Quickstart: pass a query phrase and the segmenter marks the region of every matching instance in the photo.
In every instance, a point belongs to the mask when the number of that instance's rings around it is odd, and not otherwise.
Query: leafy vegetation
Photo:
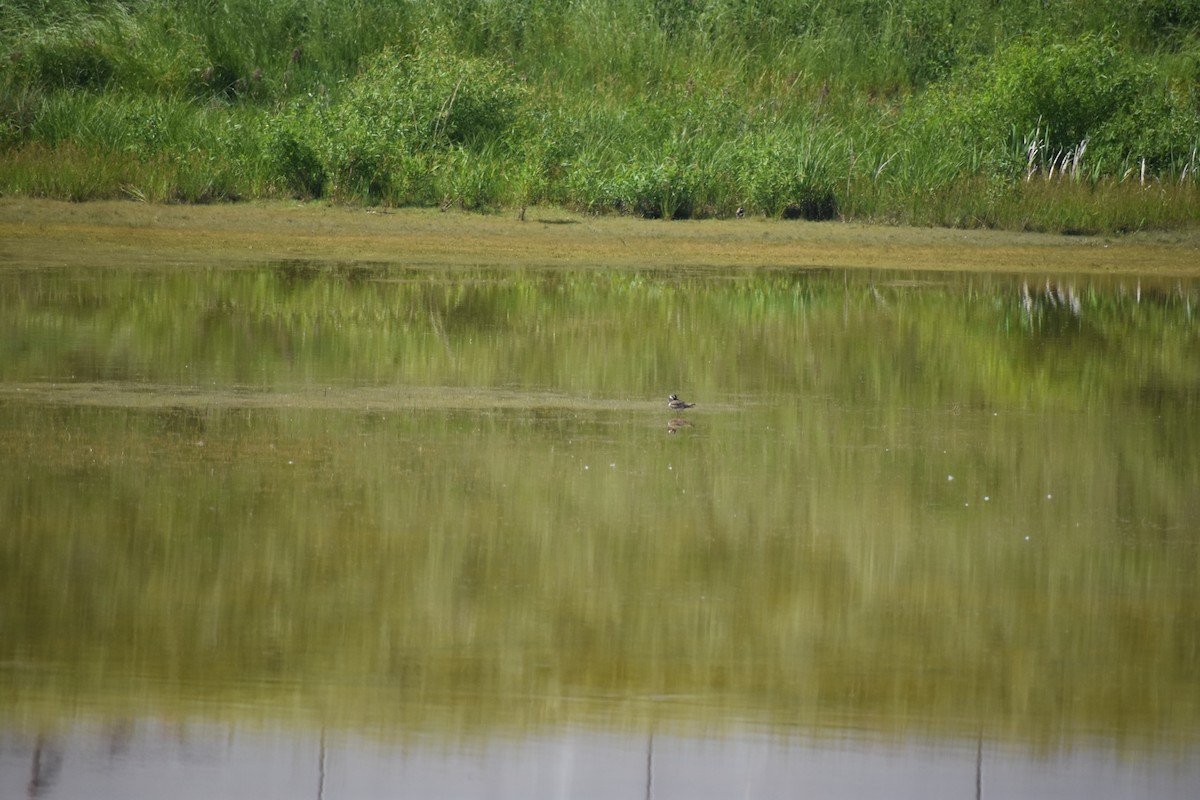
[[[123,197],[193,202],[254,197],[326,198],[334,201],[481,209],[539,204],[667,218],[731,216],[737,208],[774,217],[845,218],[925,224],[1087,232],[1175,227],[1200,221],[1195,173],[1200,152],[1200,3],[1157,0],[1079,4],[922,0],[887,3],[761,0],[614,0],[417,0],[413,2],[302,0],[185,0],[13,0],[0,9],[0,193],[77,198]]]

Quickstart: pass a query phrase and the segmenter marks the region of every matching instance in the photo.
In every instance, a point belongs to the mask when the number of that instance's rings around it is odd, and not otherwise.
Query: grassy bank
[[[550,204],[581,210],[673,218],[726,217],[742,206],[751,215],[1072,232],[1176,229],[1200,222],[1200,194],[1193,179],[1200,152],[1200,2],[1070,3],[898,0],[894,3],[661,0],[648,4],[619,0],[417,0],[413,2],[297,0],[166,3],[162,0],[22,1],[0,8],[0,194],[193,202],[283,197],[324,198],[337,202],[484,209]]]

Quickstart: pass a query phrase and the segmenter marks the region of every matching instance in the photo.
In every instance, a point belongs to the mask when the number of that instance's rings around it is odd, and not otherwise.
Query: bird
[[[745,216],[745,212],[744,207],[740,206],[736,209],[736,217],[740,219]]]
[[[678,410],[680,411],[689,408],[694,407],[695,403],[688,403],[680,400],[676,394],[671,394],[668,399],[668,407],[673,410]]]

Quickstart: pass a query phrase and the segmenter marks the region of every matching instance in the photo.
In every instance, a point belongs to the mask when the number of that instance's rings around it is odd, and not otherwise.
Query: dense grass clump
[[[461,182],[470,163],[492,165],[500,155],[519,160],[520,154],[509,146],[523,115],[526,91],[503,63],[485,58],[457,56],[443,42],[407,52],[387,47],[370,57],[336,95],[309,96],[290,105],[286,112],[268,117],[264,153],[268,175],[283,182],[288,189],[303,196],[319,196],[326,193],[342,199],[357,198],[402,203],[430,203],[441,195],[454,196],[454,187],[429,178],[439,172]],[[468,206],[484,205],[497,190],[489,185],[470,192],[460,185],[457,200]]]
[[[1195,223],[1200,200],[1194,178],[1200,146],[1200,3],[1153,0],[1132,4],[899,0],[893,3],[760,0],[613,0],[413,0],[302,1],[16,0],[0,8],[0,193],[195,201],[264,197],[330,198],[337,201],[488,209],[540,203],[658,218],[729,216],[738,208],[773,217],[1091,231],[1171,227]]]

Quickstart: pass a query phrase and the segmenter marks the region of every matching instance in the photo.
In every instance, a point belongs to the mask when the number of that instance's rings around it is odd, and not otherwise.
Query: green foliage
[[[1128,106],[1102,126],[1096,137],[1097,153],[1109,156],[1110,163],[1143,164],[1152,174],[1173,173],[1177,174],[1190,165],[1194,169],[1196,161],[1196,147],[1200,140],[1200,94],[1195,90],[1186,92],[1167,86],[1149,76],[1143,88]]]
[[[702,178],[698,164],[688,161],[681,161],[673,155],[647,154],[635,160],[617,174],[615,181],[616,195],[613,202],[617,208],[629,210],[642,217],[672,219],[687,218],[694,215]]]
[[[997,139],[1013,127],[1021,131],[1042,130],[1049,149],[1060,150],[1078,145],[1131,105],[1142,82],[1134,69],[1106,37],[1086,35],[1075,42],[1063,42],[1040,36],[1012,45],[965,74],[961,83],[974,87],[960,111],[967,133],[983,139]]]
[[[441,42],[427,42],[411,54],[389,47],[370,59],[337,97],[312,97],[292,105],[290,112],[274,127],[267,140],[267,159],[271,170],[292,191],[309,197],[323,194],[325,183],[335,196],[402,202],[428,202],[432,197],[416,181],[423,169],[454,169],[452,165],[473,163],[454,154],[461,150],[478,152],[502,144],[511,144],[523,113],[526,91],[512,72],[496,61],[455,55]],[[483,201],[476,189],[467,205],[476,206]]]
[[[26,147],[78,145],[74,153],[123,151],[160,166],[159,186],[177,185],[184,164],[220,163],[231,196],[331,197],[341,201],[484,207],[542,202],[668,218],[726,216],[742,205],[752,213],[826,219],[834,216],[941,224],[1008,224],[1013,181],[1038,177],[1100,183],[1153,179],[1179,183],[1184,200],[1194,192],[1200,140],[1200,41],[1192,34],[1200,2],[1046,4],[1033,0],[898,0],[890,2],[807,0],[658,0],[646,3],[551,0],[300,0],[13,1],[0,8],[0,158]],[[1154,226],[1155,219],[1116,219],[1118,204],[1096,216],[1119,229]],[[63,183],[31,174],[1,187]],[[1051,216],[1054,204],[1042,196],[1031,213]],[[88,196],[105,178],[65,193]],[[39,156],[18,160],[26,169],[47,162]]]
[[[1150,66],[1132,61],[1109,36],[1086,34],[1070,42],[1038,35],[1016,42],[932,91],[917,113],[928,115],[929,135],[957,142],[970,142],[984,151],[983,164],[999,174],[1014,177],[1067,171],[1074,177],[1097,178],[1124,170],[1129,163],[1145,159],[1154,171],[1184,162],[1200,138],[1200,117],[1168,87],[1164,86]]]
[[[1126,5],[1136,25],[1142,30],[1151,42],[1156,37],[1194,36],[1200,27],[1200,0],[1135,0]]]
[[[276,126],[268,134],[264,149],[264,155],[268,163],[270,172],[283,181],[290,191],[303,198],[316,198],[322,195],[327,177],[324,166],[318,153],[312,145],[305,141],[292,129]]]
[[[79,27],[51,29],[31,35],[19,49],[11,50],[8,54],[10,80],[43,91],[82,89],[96,91],[105,89],[118,74],[121,56],[116,43],[104,36],[106,25],[90,23]]]
[[[826,220],[836,217],[838,206],[831,178],[831,147],[814,142],[811,133],[797,143],[775,134],[766,133],[752,137],[739,155],[741,163],[738,173],[745,176],[746,199],[750,209],[774,217]]]
[[[375,136],[414,151],[430,150],[451,145],[473,146],[503,137],[515,122],[525,93],[514,73],[499,62],[492,59],[465,57],[452,53],[446,42],[432,41],[423,44],[415,53],[404,53],[389,47],[367,62],[343,94],[337,110],[344,122],[356,119]]]

